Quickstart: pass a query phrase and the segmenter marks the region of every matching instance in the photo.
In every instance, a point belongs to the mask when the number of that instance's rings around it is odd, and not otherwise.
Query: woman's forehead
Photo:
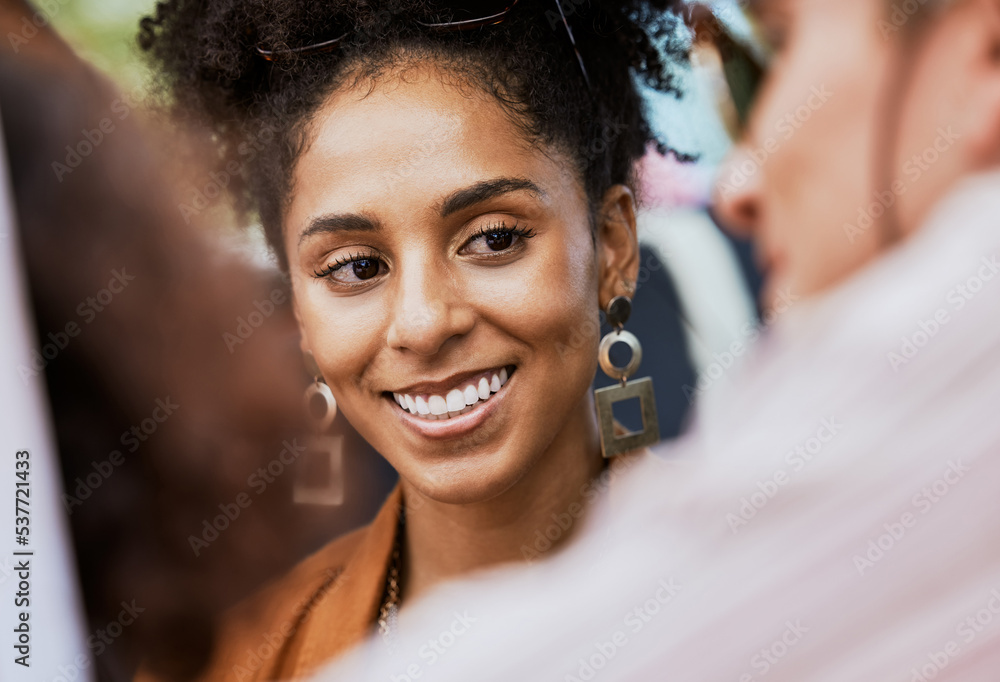
[[[290,218],[295,214],[327,212],[335,206],[340,209],[383,204],[386,198],[423,200],[429,205],[450,189],[497,177],[525,177],[540,185],[550,185],[569,166],[555,154],[532,143],[504,109],[489,95],[474,93],[429,74],[425,77],[393,81],[362,93],[346,91],[333,94],[314,116],[309,132],[311,138],[296,166]]]

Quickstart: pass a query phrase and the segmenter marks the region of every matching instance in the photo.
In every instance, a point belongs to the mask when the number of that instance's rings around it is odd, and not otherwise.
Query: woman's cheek
[[[332,390],[343,400],[354,386],[358,386],[365,369],[369,365],[368,350],[370,344],[371,328],[364,324],[366,315],[361,318],[340,306],[335,306],[324,296],[313,296],[307,305],[300,310],[301,317],[300,324],[315,358]]]
[[[549,307],[552,313],[551,317],[559,321],[559,329],[576,336],[591,328],[597,319],[598,305],[598,290],[597,273],[588,231],[586,242],[581,239],[566,243],[563,248],[554,255],[550,263],[550,271],[555,275],[550,279],[549,292]]]
[[[582,368],[596,362],[596,352],[600,329],[596,275],[589,261],[575,259],[569,255],[563,262],[563,267],[558,269],[559,275],[537,283],[535,290],[544,293],[533,296],[536,306],[531,312],[533,333],[541,346],[554,350],[560,373],[565,375],[586,374]]]

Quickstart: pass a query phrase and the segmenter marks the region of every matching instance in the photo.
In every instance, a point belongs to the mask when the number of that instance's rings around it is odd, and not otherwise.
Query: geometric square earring
[[[628,378],[633,375],[641,362],[642,354],[641,345],[636,337],[622,328],[631,313],[631,300],[623,295],[611,299],[606,312],[608,321],[615,329],[601,340],[599,350],[599,364],[607,376],[620,381],[620,385],[595,389],[595,399],[598,415],[602,454],[606,458],[657,443],[660,438],[652,379],[648,377],[629,382]],[[627,433],[620,436],[614,432],[613,404],[632,398],[639,398],[643,426],[640,431]],[[610,360],[610,348],[619,341],[628,345],[632,352],[632,357],[626,366],[618,368]]]

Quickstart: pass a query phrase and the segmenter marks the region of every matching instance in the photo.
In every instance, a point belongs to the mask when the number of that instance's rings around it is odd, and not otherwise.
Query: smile
[[[425,393],[414,394],[393,392],[391,395],[400,408],[419,418],[430,421],[449,420],[472,411],[482,403],[488,402],[507,382],[513,371],[513,366],[507,366],[497,369],[487,370],[464,380],[454,387],[444,392],[431,394]]]

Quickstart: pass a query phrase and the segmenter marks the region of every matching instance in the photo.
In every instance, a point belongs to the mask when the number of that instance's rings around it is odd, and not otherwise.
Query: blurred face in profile
[[[596,370],[599,307],[611,297],[608,288],[635,274],[604,269],[602,254],[634,250],[634,224],[615,241],[599,229],[595,248],[587,198],[571,161],[558,150],[533,144],[492,97],[461,86],[430,63],[335,93],[310,122],[309,141],[295,168],[293,195],[286,214],[285,239],[304,348],[311,351],[349,421],[399,472],[405,485],[441,502],[466,503],[488,500],[510,489],[530,471],[551,470],[548,485],[590,474],[589,454],[597,454],[596,422],[589,388]],[[539,462],[556,439],[573,441],[573,461]],[[621,203],[631,217],[631,195],[624,190]]]
[[[856,271],[876,255],[920,227],[934,205],[963,175],[995,165],[1000,137],[1000,4],[994,0],[927,0],[895,3],[879,0],[761,0],[750,5],[775,48],[775,58],[756,101],[746,132],[720,172],[717,195],[719,217],[732,230],[753,235],[766,273],[765,304],[783,289],[804,297],[822,291]]]

